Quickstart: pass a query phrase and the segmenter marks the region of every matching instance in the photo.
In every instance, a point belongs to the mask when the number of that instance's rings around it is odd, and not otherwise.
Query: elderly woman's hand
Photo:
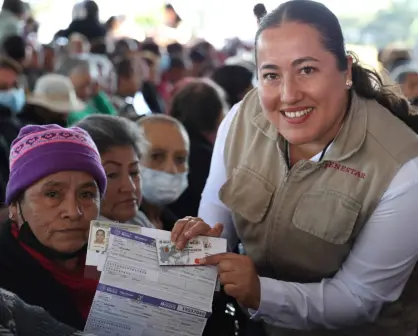
[[[213,228],[204,222],[201,218],[191,217],[186,217],[178,221],[177,221],[172,231],[171,238],[172,242],[176,243],[176,247],[179,249],[183,249],[186,245],[189,240],[199,235],[215,237],[220,237],[223,230],[223,224],[217,223]]]

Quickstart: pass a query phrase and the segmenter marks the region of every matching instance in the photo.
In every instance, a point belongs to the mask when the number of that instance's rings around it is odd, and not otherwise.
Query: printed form
[[[200,336],[212,311],[212,301],[217,279],[217,272],[216,267],[203,266],[160,266],[159,257],[156,246],[156,240],[169,240],[171,233],[164,231],[147,229],[138,233],[125,231],[112,226],[110,233],[107,252],[107,256],[85,330],[98,336],[170,336],[174,335],[195,336]],[[199,237],[204,247],[205,255],[221,253],[226,252],[226,243],[224,239],[205,237]]]

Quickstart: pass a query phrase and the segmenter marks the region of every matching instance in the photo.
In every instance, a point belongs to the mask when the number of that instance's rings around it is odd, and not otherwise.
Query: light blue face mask
[[[163,53],[161,56],[159,64],[159,69],[160,73],[162,73],[168,70],[171,64],[171,60],[169,55],[167,53]]]
[[[176,201],[188,187],[188,173],[173,174],[151,169],[140,165],[141,177],[141,191],[145,200],[151,204],[158,205],[167,205]]]
[[[13,89],[6,91],[0,91],[0,106],[4,106],[8,108],[15,114],[19,114],[25,104],[25,92],[23,88],[19,88],[17,89]]]

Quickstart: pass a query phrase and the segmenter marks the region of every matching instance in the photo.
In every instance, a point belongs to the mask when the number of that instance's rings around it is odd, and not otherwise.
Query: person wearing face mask
[[[94,297],[98,281],[84,278],[86,250],[90,222],[99,216],[100,200],[106,189],[106,176],[96,146],[88,133],[79,128],[64,128],[57,125],[47,125],[41,126],[29,125],[22,128],[18,136],[13,143],[10,152],[10,173],[6,191],[6,203],[9,208],[9,220],[0,226],[0,267],[2,271],[0,278],[0,287],[16,294],[28,304],[40,306],[50,313],[57,320],[79,330],[83,330]]]
[[[12,59],[4,57],[0,57],[0,136],[8,149],[12,142],[16,137],[19,131],[21,124],[17,116],[21,111],[25,103],[25,93],[23,87],[21,87],[19,79],[22,73],[22,69],[19,64],[13,61]]]
[[[148,148],[140,160],[140,166],[142,181],[142,190],[143,200],[141,206],[144,212],[157,229],[171,230],[177,218],[166,206],[176,201],[188,187],[188,162],[190,142],[187,132],[182,124],[172,117],[157,114],[144,117],[138,121],[138,125],[144,130],[145,137],[148,142]]]
[[[87,131],[92,138],[98,148],[107,177],[107,189],[101,204],[100,215],[99,219],[106,221],[113,221],[138,225],[144,227],[153,228],[154,226],[143,212],[138,209],[142,199],[141,183],[143,186],[145,175],[141,180],[139,162],[146,150],[146,141],[143,134],[134,122],[122,117],[99,115],[92,115],[80,121],[77,126]]]

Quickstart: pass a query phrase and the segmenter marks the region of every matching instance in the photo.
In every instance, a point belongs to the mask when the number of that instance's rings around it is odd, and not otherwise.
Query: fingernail
[[[188,239],[190,237],[192,233],[190,229],[189,231],[186,232],[185,235]]]
[[[182,250],[182,245],[183,244],[179,243],[176,245],[176,249],[180,250],[181,248]]]

